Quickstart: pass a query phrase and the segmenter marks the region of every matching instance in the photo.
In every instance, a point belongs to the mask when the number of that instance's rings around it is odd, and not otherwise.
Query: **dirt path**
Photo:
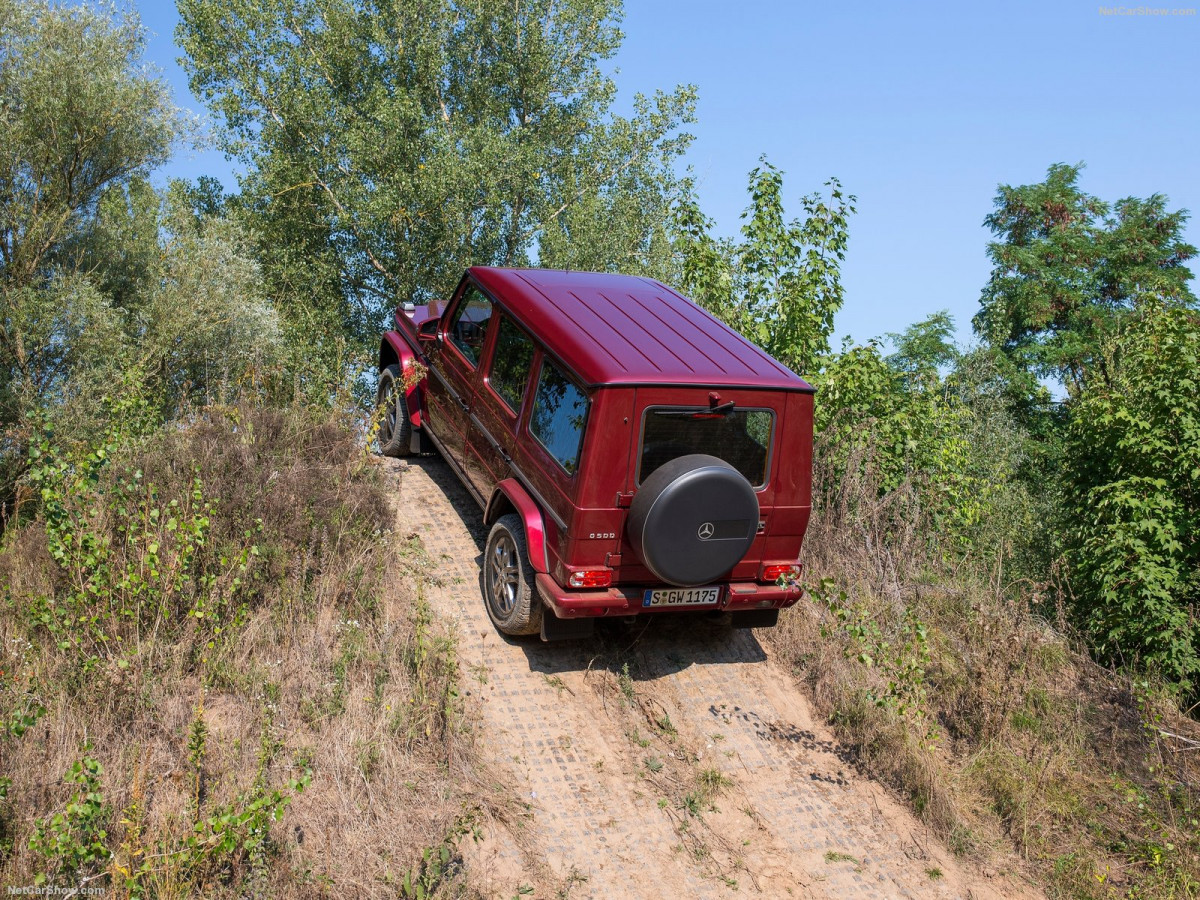
[[[477,582],[484,535],[478,508],[442,461],[422,458],[409,464],[387,461],[397,488],[397,528],[421,536],[441,578],[427,593],[434,612],[457,625],[463,684],[481,713],[483,752],[511,771],[532,812],[533,844],[570,888],[571,898],[724,898],[741,895],[808,898],[986,898],[1034,896],[1028,889],[972,876],[878,785],[855,773],[844,752],[812,714],[804,697],[766,655],[752,632],[732,631],[718,622],[670,617],[630,629],[608,622],[591,641],[552,645],[502,639],[487,619]],[[503,874],[520,868],[519,855],[501,842],[474,864],[494,873],[495,896],[512,897],[515,885]]]

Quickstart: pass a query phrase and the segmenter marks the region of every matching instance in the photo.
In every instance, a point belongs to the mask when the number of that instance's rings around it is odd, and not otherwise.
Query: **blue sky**
[[[687,160],[697,174],[702,206],[723,234],[736,234],[746,202],[746,177],[762,153],[786,172],[785,195],[793,213],[799,213],[798,199],[835,174],[859,200],[843,275],[847,299],[835,331],[859,341],[901,329],[939,309],[950,309],[965,342],[990,267],[984,250],[990,235],[982,224],[999,184],[1041,181],[1050,163],[1086,161],[1082,188],[1107,200],[1164,192],[1172,206],[1200,213],[1200,12],[1185,16],[1137,14],[1139,7],[1079,2],[925,3],[653,2],[626,1],[623,47],[614,62],[623,109],[635,92],[693,82],[699,89],[698,122],[690,129],[697,138]],[[142,2],[136,4],[152,33],[146,56],[163,69],[181,104],[202,113],[175,61],[173,4]],[[163,176],[219,175],[232,187],[231,166],[218,152],[182,152]],[[1200,0],[1161,0],[1163,9],[1194,9]],[[1192,221],[1187,239],[1200,246],[1200,222]]]

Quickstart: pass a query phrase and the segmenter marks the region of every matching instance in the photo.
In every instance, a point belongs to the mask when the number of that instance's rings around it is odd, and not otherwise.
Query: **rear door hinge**
[[[616,496],[615,505],[618,508],[629,508],[635,495],[634,492],[626,493],[618,492]]]

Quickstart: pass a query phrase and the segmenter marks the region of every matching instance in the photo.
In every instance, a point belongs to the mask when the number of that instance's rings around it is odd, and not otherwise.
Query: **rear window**
[[[678,457],[691,454],[707,454],[721,459],[733,466],[756,488],[766,485],[771,442],[774,425],[774,412],[764,409],[733,410],[722,415],[703,408],[658,407],[647,409],[643,423],[642,445],[637,478],[639,484],[657,468]]]
[[[553,362],[545,360],[542,366],[529,427],[531,432],[568,474],[573,475],[577,467],[587,409],[587,397]]]

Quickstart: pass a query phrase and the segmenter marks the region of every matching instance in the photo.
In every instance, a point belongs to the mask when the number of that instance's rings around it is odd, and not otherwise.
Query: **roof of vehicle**
[[[487,291],[504,304],[553,354],[565,362],[588,384],[680,384],[769,388],[812,392],[812,386],[690,300],[656,280],[637,276],[557,270],[472,267],[467,272]]]

